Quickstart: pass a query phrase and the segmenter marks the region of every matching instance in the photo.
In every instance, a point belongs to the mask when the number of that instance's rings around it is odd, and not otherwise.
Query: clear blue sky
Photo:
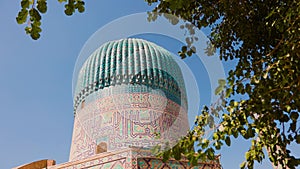
[[[0,26],[0,112],[1,116],[0,121],[0,168],[5,169],[14,167],[29,162],[46,158],[55,160],[59,163],[66,162],[68,158],[72,134],[73,122],[72,87],[72,79],[75,63],[78,55],[82,47],[89,37],[101,27],[113,20],[123,16],[140,12],[144,12],[151,9],[141,0],[126,0],[90,1],[86,4],[86,12],[82,14],[76,14],[71,17],[64,16],[63,5],[54,0],[48,0],[49,7],[47,14],[42,16],[42,27],[43,31],[42,36],[39,41],[33,41],[24,32],[24,25],[18,25],[15,20],[19,8],[19,2],[10,0],[0,1]],[[232,149],[226,148],[222,151],[222,164],[225,169],[237,169],[243,160],[244,156],[243,152],[247,150],[247,142],[243,140],[237,140],[232,142]],[[265,169],[272,168],[267,163],[256,167],[257,168]],[[202,89],[204,94],[207,85],[202,85]],[[205,99],[205,95],[202,94],[200,99]],[[176,54],[177,49],[172,48]],[[148,38],[156,38],[154,36]]]

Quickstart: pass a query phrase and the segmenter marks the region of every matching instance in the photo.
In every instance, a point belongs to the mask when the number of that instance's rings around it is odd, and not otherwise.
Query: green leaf
[[[28,10],[24,9],[21,9],[20,13],[19,11],[17,18],[16,16],[16,20],[18,24],[22,24],[26,22],[28,15]]]
[[[78,12],[83,13],[85,11],[85,7],[84,6],[80,6],[79,8],[78,6]]]
[[[208,148],[205,152],[207,155],[209,160],[210,158],[210,160],[214,159],[215,155],[214,157],[214,150],[212,148]]]
[[[291,110],[291,106],[290,105],[286,105],[285,107],[287,112],[289,112]]]
[[[217,95],[221,93],[224,88],[223,86],[218,86],[215,90],[215,95]]]
[[[250,152],[246,152],[245,155],[246,160],[249,161],[251,157],[251,156]]]
[[[225,97],[227,98],[232,94],[233,90],[232,88],[228,88],[227,90],[226,88],[226,93]]]
[[[187,55],[190,56],[192,56],[193,52],[193,50],[189,49],[191,50],[187,51]]]
[[[159,145],[154,146],[151,150],[151,153],[155,155],[156,155],[160,152],[161,148],[161,146]]]
[[[65,10],[64,11],[66,15],[71,16],[73,13],[74,9],[67,4],[65,6]]]
[[[290,124],[290,130],[293,132],[297,131],[296,130],[296,122],[294,122]]]
[[[181,58],[182,59],[186,58],[186,57],[185,53],[181,52],[178,52],[178,53]]]
[[[215,132],[213,135],[213,139],[216,140],[220,139],[219,138],[218,133]]]
[[[170,153],[171,153],[170,149],[166,151],[163,153],[163,162],[166,162],[170,157]]]
[[[198,162],[197,158],[193,156],[190,160],[191,165],[193,166],[197,166]]]
[[[244,162],[240,164],[240,168],[243,169],[245,168],[246,164],[246,162]]]
[[[231,141],[229,136],[227,136],[225,140],[226,145],[229,146],[231,145]]]
[[[30,34],[31,31],[31,27],[27,26],[26,28],[25,26],[25,30],[26,34]]]
[[[37,21],[41,20],[41,16],[39,12],[34,8],[33,8],[29,10],[30,18],[31,16],[31,21]]]
[[[180,151],[176,151],[175,150],[174,155],[175,160],[180,160],[181,158],[181,152]]]
[[[37,3],[37,9],[42,13],[46,13],[47,9],[47,4],[46,0],[38,0]]]
[[[178,24],[179,20],[177,17],[172,17],[172,19],[170,20],[172,24],[173,25],[174,25]]]
[[[205,48],[205,54],[207,54],[209,56],[213,56],[215,54],[216,50],[215,46],[210,42],[206,45],[208,46]]]
[[[239,137],[238,136],[238,132],[235,130],[233,130],[232,133],[235,138]]]
[[[207,148],[209,144],[209,140],[208,139],[204,139],[202,145],[202,149],[203,149]]]
[[[298,117],[299,117],[299,113],[294,111],[292,113],[291,111],[290,117],[293,121],[297,121]]]
[[[22,0],[21,3],[21,7],[24,9],[29,8],[30,3],[29,0]]]
[[[216,150],[220,150],[221,149],[221,145],[219,141],[216,141],[214,144],[214,145],[216,149]]]
[[[40,34],[36,32],[31,32],[30,36],[31,36],[32,39],[36,40],[40,38]]]
[[[192,43],[192,41],[190,37],[187,37],[185,40],[188,45],[188,47],[190,47]]]
[[[285,114],[283,115],[282,116],[279,120],[281,122],[288,122],[289,120],[289,119],[288,115]]]
[[[85,11],[84,3],[85,4],[83,1],[79,1],[75,4],[74,8],[75,7],[78,11],[79,12],[81,13]]]
[[[297,144],[300,144],[300,135],[296,135],[295,138]]]
[[[226,82],[226,80],[224,79],[220,79],[219,78],[218,83],[220,86],[225,86]]]
[[[249,138],[251,138],[255,136],[255,131],[253,129],[249,128],[247,130],[246,136]]]
[[[246,88],[245,89],[247,93],[251,93],[251,89],[252,89],[250,84],[248,84],[250,83],[246,84]]]
[[[182,50],[183,53],[187,52],[187,46],[182,46],[181,50]]]
[[[193,46],[189,49],[192,50],[193,53],[196,53],[196,48],[197,47]]]

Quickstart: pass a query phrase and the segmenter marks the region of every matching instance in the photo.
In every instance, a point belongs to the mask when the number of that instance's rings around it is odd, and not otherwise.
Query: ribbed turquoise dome
[[[163,90],[168,98],[180,104],[182,97],[186,97],[182,74],[180,68],[167,50],[151,42],[140,39],[132,39],[130,38],[107,42],[98,48],[86,61],[83,65],[79,73],[74,96],[74,111],[76,114],[76,110],[80,103],[86,99],[91,94],[99,90],[113,86],[125,84],[133,85],[142,85]]]

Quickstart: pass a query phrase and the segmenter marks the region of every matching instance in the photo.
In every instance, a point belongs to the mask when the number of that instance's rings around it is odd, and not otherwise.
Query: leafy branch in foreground
[[[16,18],[17,23],[20,24],[28,24],[25,28],[25,32],[30,35],[32,39],[36,40],[40,38],[40,34],[42,30],[41,27],[41,21],[42,17],[41,14],[45,14],[46,13],[48,8],[47,5],[47,0],[21,0],[20,5],[21,3],[21,9],[18,14]],[[78,12],[82,13],[85,9],[84,5],[85,5],[84,1],[80,0],[67,0],[57,0],[61,3],[63,2],[67,2],[65,5],[65,14],[69,16],[75,13],[76,8]]]
[[[216,93],[220,95],[221,104],[217,106],[205,107],[201,115],[197,117],[195,128],[174,147],[163,153],[164,160],[171,156],[179,160],[182,153],[193,163],[199,159],[214,159],[215,150],[220,149],[224,144],[231,145],[231,139],[240,136],[251,141],[249,149],[245,154],[245,161],[240,168],[253,168],[254,161],[261,162],[265,157],[262,148],[267,149],[269,158],[273,165],[285,168],[296,168],[300,163],[300,159],[293,156],[293,152],[288,148],[292,143],[300,144],[299,108],[300,102],[300,2],[296,0],[250,0],[244,1],[240,0],[234,1],[212,0],[146,0],[149,5],[156,4],[152,12],[152,21],[160,13],[173,15],[190,23],[181,27],[189,33],[186,40],[187,45],[183,46],[179,53],[182,58],[192,55],[195,50],[193,43],[197,38],[193,33],[193,29],[200,29],[208,26],[212,31],[209,36],[211,43],[211,49],[218,48],[220,59],[227,61],[232,59],[237,62],[236,67],[229,72],[226,81],[220,81]],[[27,24],[25,31],[34,39],[39,39],[41,30],[41,14],[47,13],[47,0],[21,0],[21,9],[16,19],[19,24]],[[57,0],[65,3],[65,15],[72,15],[76,9],[80,12],[84,12],[84,2],[80,0]],[[223,116],[219,128],[215,131],[211,140],[205,139],[203,135],[206,126],[212,125],[211,120],[218,114]],[[175,19],[167,18],[175,25],[179,22]],[[194,143],[198,144],[199,151],[194,150]],[[216,50],[207,50],[208,55]]]
[[[212,141],[202,137],[198,137],[205,135],[207,126],[212,125],[213,125],[213,119],[212,121],[213,116],[212,116],[208,113],[208,109],[206,106],[203,110],[201,115],[197,117],[196,122],[195,120],[196,127],[191,131],[184,137],[177,142],[173,147],[165,146],[163,148],[159,145],[153,149],[153,153],[163,158],[164,161],[166,161],[170,159],[170,158],[174,158],[176,160],[180,160],[183,156],[187,158],[191,163],[194,167],[198,164],[199,160],[203,161],[207,161],[211,160],[213,161],[217,160],[217,156],[216,158],[215,153],[216,148],[218,149],[223,143],[219,141],[217,142]],[[210,147],[210,145],[214,142],[215,148]],[[196,144],[199,149],[196,151],[194,147],[195,145]],[[227,140],[227,143],[230,144],[230,140]]]
[[[288,147],[292,144],[300,144],[300,124],[299,119],[300,95],[300,2],[296,0],[249,1],[195,0],[160,1],[154,0],[146,0],[150,5],[154,2],[156,6],[152,13],[164,13],[173,15],[194,25],[197,30],[207,26],[212,30],[209,37],[212,46],[219,50],[220,59],[227,61],[232,60],[236,61],[236,67],[229,71],[226,81],[222,81],[216,91],[225,102],[218,109],[213,106],[204,109],[202,114],[197,119],[197,127],[177,145],[181,146],[182,154],[195,158],[202,159],[201,152],[217,150],[221,148],[224,143],[230,146],[231,139],[239,136],[250,140],[249,150],[245,154],[245,162],[241,164],[240,168],[253,168],[254,162],[261,162],[266,156],[263,151],[264,147],[267,151],[269,159],[275,166],[280,166],[284,168],[296,168],[300,163],[300,159],[293,156],[293,152]],[[222,117],[219,128],[214,132],[213,137],[209,142],[208,147],[202,146],[204,138],[202,130],[207,124],[207,116],[214,115],[217,111]],[[193,143],[191,138],[195,138],[200,149],[196,152],[186,146]],[[171,150],[169,157],[173,157],[175,152]],[[209,153],[205,153],[207,157],[211,157]]]

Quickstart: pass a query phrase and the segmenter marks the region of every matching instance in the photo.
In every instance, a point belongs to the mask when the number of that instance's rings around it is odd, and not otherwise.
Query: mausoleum
[[[15,169],[40,169],[44,168],[51,169],[77,169],[81,168],[90,169],[110,169],[165,168],[199,168],[204,169],[221,168],[218,161],[199,162],[197,166],[191,166],[188,161],[184,159],[179,161],[172,159],[166,162],[164,162],[151,153],[150,149],[157,145],[165,146],[174,144],[180,137],[185,135],[189,129],[188,116],[188,106],[186,89],[181,69],[169,51],[151,42],[140,39],[129,38],[107,42],[102,45],[88,57],[78,73],[74,96],[74,126],[70,153],[69,162],[56,165],[53,160],[43,160],[23,165]]]

